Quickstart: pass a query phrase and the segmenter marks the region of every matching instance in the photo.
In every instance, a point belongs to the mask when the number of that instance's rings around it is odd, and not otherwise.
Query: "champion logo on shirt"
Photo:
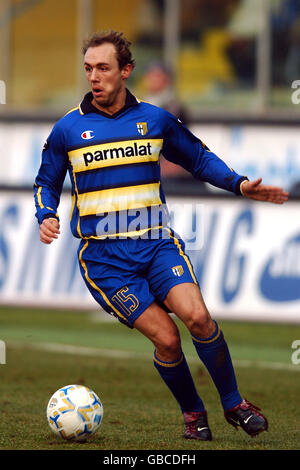
[[[94,132],[95,131],[90,130],[86,130],[81,134],[81,138],[86,139],[84,140],[88,140],[91,139],[95,137]]]

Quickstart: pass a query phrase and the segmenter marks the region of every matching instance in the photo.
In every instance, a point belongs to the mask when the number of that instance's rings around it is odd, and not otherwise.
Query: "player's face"
[[[84,61],[84,65],[87,77],[90,84],[93,97],[93,101],[96,106],[109,110],[111,108],[118,107],[120,101],[125,92],[125,81],[131,73],[131,67],[129,64],[120,70],[116,54],[115,46],[110,43],[105,43],[95,47],[90,47],[85,54]]]

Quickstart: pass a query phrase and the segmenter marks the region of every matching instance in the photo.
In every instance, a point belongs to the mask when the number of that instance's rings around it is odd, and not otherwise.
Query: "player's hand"
[[[40,239],[43,243],[48,244],[52,243],[53,239],[57,239],[60,232],[59,230],[60,226],[58,220],[54,218],[47,218],[43,220],[43,221],[40,225]]]
[[[281,204],[285,203],[288,199],[289,193],[285,191],[279,187],[266,185],[262,184],[262,178],[258,178],[257,180],[251,181],[246,181],[241,184],[241,191],[244,196],[254,200],[263,201],[269,202],[277,204]]]

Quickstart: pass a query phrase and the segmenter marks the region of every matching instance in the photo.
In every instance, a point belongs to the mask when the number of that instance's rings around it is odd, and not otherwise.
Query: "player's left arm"
[[[195,178],[209,183],[215,186],[232,192],[238,195],[243,195],[248,198],[260,201],[264,201],[281,204],[287,201],[288,197],[288,193],[281,188],[262,184],[261,178],[251,182],[246,176],[239,175],[220,158],[209,149],[206,145],[170,114],[164,114],[166,124],[165,131],[166,139],[163,148],[163,155],[169,160],[180,165],[192,174]]]
[[[237,195],[241,195],[240,188],[241,183],[248,178],[237,173],[215,154],[197,137],[184,125],[169,113],[165,112],[162,116],[162,120],[165,124],[163,136],[164,140],[162,149],[162,153],[165,158],[170,161],[181,166],[193,175],[197,180],[204,181],[222,189],[235,193]]]
[[[277,204],[283,204],[288,200],[289,194],[287,191],[285,191],[280,187],[270,185],[266,185],[262,184],[262,178],[258,178],[257,180],[251,181],[246,180],[241,183],[240,188],[241,194],[246,197],[253,200],[269,202]]]

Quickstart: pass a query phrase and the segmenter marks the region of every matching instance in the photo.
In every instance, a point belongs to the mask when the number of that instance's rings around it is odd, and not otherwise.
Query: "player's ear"
[[[121,71],[121,77],[124,79],[130,78],[129,77],[131,73],[133,68],[131,64],[128,64],[124,66]]]

